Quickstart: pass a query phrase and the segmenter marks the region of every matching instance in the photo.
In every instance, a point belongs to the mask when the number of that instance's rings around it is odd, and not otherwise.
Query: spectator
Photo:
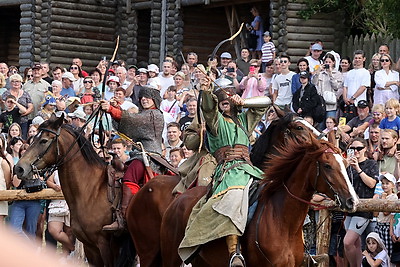
[[[47,93],[49,94],[46,94],[44,102],[41,109],[37,114],[37,116],[39,116],[43,118],[44,120],[48,120],[53,113],[55,113],[56,106],[56,102],[55,98],[50,94],[52,93]]]
[[[166,158],[169,159],[169,157],[171,149],[176,148],[178,148],[182,146],[182,142],[180,138],[181,136],[180,126],[179,123],[173,122],[172,122],[167,125],[167,139],[164,143],[166,151]]]
[[[266,81],[266,89],[264,95],[270,97],[272,97],[272,83],[274,72],[273,60],[272,60],[266,63],[266,65],[265,72],[262,74]]]
[[[64,72],[64,71],[61,67],[57,66],[52,69],[52,74],[53,80],[63,81],[62,80],[62,75]]]
[[[10,94],[6,97],[5,102],[6,110],[0,114],[0,126],[2,129],[1,133],[8,133],[9,127],[14,123],[15,123],[19,124],[21,119],[22,114],[26,113],[27,109],[22,105],[18,103],[15,96]]]
[[[82,60],[79,58],[74,58],[72,61],[72,65],[76,65],[79,66],[80,69],[82,73],[82,77],[84,78],[88,76],[88,73],[82,69],[82,64],[83,66]]]
[[[52,89],[53,95],[56,100],[56,109],[57,111],[61,111],[65,110],[66,106],[65,102],[65,98],[61,95],[62,86],[62,82],[58,81],[59,80],[54,80],[52,83]]]
[[[311,54],[310,56],[306,56],[305,59],[307,59],[308,63],[309,63],[309,67],[311,74],[315,74],[313,73],[318,70],[321,66],[322,62],[320,59],[320,57],[322,53],[322,48],[321,44],[317,43],[316,43],[311,46]]]
[[[393,69],[393,61],[391,57],[386,54],[380,55],[380,65],[383,68],[375,72],[374,79],[375,83],[374,92],[374,104],[384,104],[388,99],[392,98],[399,99],[399,95],[398,90],[400,84],[399,79],[399,73]]]
[[[0,190],[6,190],[10,189],[12,178],[12,166],[11,164],[6,157],[3,151],[4,151],[4,144],[3,146],[4,139],[1,138],[2,145],[1,143],[0,148]],[[0,201],[0,228],[4,227],[3,226],[5,217],[8,215],[8,201]]]
[[[249,29],[253,35],[254,34],[257,35],[257,42],[255,47],[250,48],[250,50],[252,54],[252,59],[260,59],[262,54],[261,51],[263,40],[262,36],[264,32],[264,22],[258,10],[255,6],[253,6],[250,11],[253,16],[254,16],[254,19],[251,23],[251,27],[250,25]]]
[[[342,85],[342,74],[335,69],[335,58],[331,53],[327,53],[324,59],[324,65],[316,70],[314,75],[312,79],[312,83],[316,86],[318,94],[324,97],[326,105],[326,117],[336,117],[337,103],[337,92]]]
[[[343,73],[342,74],[342,77],[343,83],[347,75],[348,71],[350,71],[352,68],[352,63],[349,57],[345,57],[340,60],[339,68],[339,72]],[[343,97],[343,84],[342,87],[338,89],[337,95],[338,99],[342,99]]]
[[[362,100],[358,102],[357,108],[357,112],[358,116],[355,117],[349,121],[346,125],[342,126],[339,127],[341,131],[342,139],[345,143],[349,142],[350,138],[356,137],[362,135],[369,126],[369,122],[372,118],[370,114],[369,113],[369,109],[368,104],[366,100]]]
[[[75,127],[75,128],[79,130],[86,122],[87,121],[86,114],[82,111],[78,109],[72,113],[68,113],[68,115],[71,119],[71,125]]]
[[[158,76],[159,74],[159,70],[158,66],[154,64],[149,64],[147,68],[148,79],[147,84],[153,84],[157,85],[158,90],[161,90],[161,84],[160,80]],[[142,80],[142,83],[144,83],[144,80]]]
[[[372,108],[372,120],[368,123],[370,123],[370,125],[374,123],[378,123],[378,126],[384,117],[385,119],[386,114],[385,113],[385,109],[384,105],[380,104],[374,104]]]
[[[374,189],[378,179],[378,166],[376,161],[367,158],[366,153],[367,141],[361,138],[355,138],[350,143],[348,149],[352,150],[354,154],[348,156],[347,160],[349,167],[347,167],[347,172],[355,190],[360,199],[365,199],[372,198],[374,194]],[[354,213],[350,213],[346,216],[345,223],[346,234],[344,238],[344,245],[345,253],[349,263],[350,267],[357,267],[361,266],[361,241],[360,237],[368,225],[369,220],[372,219],[372,212],[356,212]]]
[[[60,93],[63,96],[68,98],[69,97],[74,97],[76,96],[75,91],[73,88],[73,83],[75,80],[75,79],[72,73],[68,72],[66,72],[62,74],[62,89]]]
[[[4,92],[2,96],[3,100],[6,100],[7,96],[10,95],[14,95],[16,98],[18,103],[25,107],[27,109],[26,111],[21,118],[20,125],[22,129],[22,135],[26,137],[26,134],[28,130],[28,114],[33,113],[31,112],[35,109],[34,108],[30,94],[22,89],[21,86],[22,82],[22,78],[19,74],[15,74],[15,75],[10,76],[11,86],[11,88],[5,92]]]
[[[198,55],[194,52],[189,52],[187,56],[186,62],[187,62],[189,69],[189,76],[191,79],[194,74],[195,66],[198,62]]]
[[[375,73],[381,69],[380,60],[381,55],[377,53],[375,53],[372,57],[371,62],[369,65],[368,69],[371,75],[371,83],[369,87],[367,89],[367,99],[371,104],[374,99],[374,90],[376,87],[375,77]]]
[[[250,70],[248,76],[244,77],[241,82],[239,86],[239,88],[242,93],[241,97],[245,99],[258,96],[264,96],[267,85],[266,79],[264,77],[260,72],[259,74],[260,66],[260,61],[256,59],[252,59],[251,61],[250,59]]]
[[[266,63],[272,60],[274,60],[276,54],[275,53],[275,46],[271,39],[272,38],[269,32],[270,31],[267,31],[263,33],[263,39],[264,43],[261,50],[262,52],[262,60],[261,71],[262,73],[265,72]]]
[[[185,87],[184,82],[186,77],[184,73],[182,71],[178,71],[174,76],[174,80],[176,89],[177,91],[176,95],[176,99],[179,101],[183,98],[181,97],[185,98],[191,90],[189,88]],[[194,92],[192,92],[193,94],[194,97]]]
[[[187,64],[182,64],[181,68],[181,72],[184,73],[185,78],[184,79],[183,86],[187,88],[191,89],[193,85],[192,84],[195,78],[194,76],[194,72],[192,76],[189,72],[189,65]]]
[[[391,259],[391,263],[395,264],[397,266],[395,267],[399,266],[400,262],[400,213],[394,213],[394,214],[391,219],[390,224],[390,236],[393,242],[393,247]]]
[[[127,78],[126,78],[129,83],[132,84],[133,82],[134,86],[137,82],[136,75],[136,71],[139,69],[134,65],[132,65],[128,67],[127,74]],[[157,69],[159,68],[156,65]]]
[[[290,57],[285,55],[280,57],[281,73],[275,77],[272,86],[273,98],[273,102],[277,105],[282,109],[289,108],[292,101],[292,95],[291,86],[292,78],[295,73],[289,70],[290,62]]]
[[[307,71],[309,72],[309,65],[308,60],[304,58],[300,58],[297,63],[296,74],[294,74],[292,78],[291,89],[293,95],[301,86],[300,79],[300,72]]]
[[[127,145],[126,141],[120,138],[116,138],[118,139],[114,139],[111,143],[111,147],[112,151],[116,154],[121,161],[125,163],[130,158],[127,150]]]
[[[137,113],[138,113],[139,110],[137,106],[131,102],[126,100],[125,101],[125,96],[126,92],[124,88],[120,87],[117,87],[114,91],[114,97],[109,101],[113,102],[115,101],[118,106],[123,110],[127,110],[128,112]]]
[[[6,82],[6,86],[4,86],[8,89],[12,88],[11,87],[11,86],[8,73],[9,69],[7,64],[3,62],[0,62],[0,73],[4,75]]]
[[[362,255],[364,256],[362,260],[362,266],[391,266],[390,263],[390,259],[388,255],[388,249],[386,248],[378,234],[376,232],[372,232],[367,236],[366,240],[367,246],[366,250],[363,251]]]
[[[114,93],[115,89],[121,85],[121,84],[118,77],[114,76],[109,76],[109,77],[106,83],[107,87],[105,91],[104,99],[109,100],[113,97],[114,97]]]
[[[174,86],[170,86],[167,90],[165,99],[161,102],[160,109],[161,110],[168,113],[173,117],[174,121],[176,121],[180,119],[178,117],[180,113],[179,103],[177,99],[176,98],[177,88]]]
[[[379,46],[378,53],[382,55],[385,54],[389,55],[389,48],[388,44],[383,44]]]
[[[377,219],[377,224],[375,230],[378,233],[384,244],[388,250],[390,256],[392,251],[393,243],[391,239],[390,232],[390,221],[392,216],[390,212],[379,212]],[[378,195],[379,200],[380,199],[395,200],[399,199],[395,193],[396,179],[392,174],[388,173],[384,173],[379,176],[379,180],[381,181],[383,191],[382,194]]]
[[[133,88],[131,83],[126,92],[126,95],[131,98],[132,102],[133,103],[137,106],[139,106],[139,94],[143,86],[147,86],[149,81],[149,77],[148,70],[144,68],[139,68],[137,71],[138,76],[137,79],[137,84],[134,84]]]
[[[293,96],[293,103],[292,107],[295,112],[302,117],[312,117],[315,121],[315,110],[319,102],[318,94],[315,86],[310,83],[310,73],[306,71],[302,71],[304,72],[300,72],[300,81],[301,85],[300,89],[296,91],[296,92]]]
[[[367,153],[367,157],[371,159],[377,160],[378,159],[377,154],[378,156],[377,152],[379,152],[380,138],[380,134],[381,130],[378,123],[373,123],[369,128],[369,137],[367,141],[368,142]]]
[[[398,180],[399,176],[399,166],[400,156],[397,150],[396,145],[399,136],[397,132],[391,129],[381,129],[380,134],[380,145],[379,150],[374,157],[378,158],[379,168],[379,173],[387,172],[393,174]]]
[[[220,57],[221,59],[220,65],[217,69],[221,70],[228,67],[228,63],[232,61],[232,57],[230,53],[228,52],[223,52]]]
[[[158,76],[160,80],[161,87],[160,92],[160,96],[163,97],[165,93],[169,86],[174,85],[173,75],[171,73],[172,66],[172,62],[168,61],[164,61],[162,67],[163,65],[163,72],[160,72]]]
[[[125,67],[118,67],[116,70],[116,76],[118,77],[121,84],[121,87],[125,89],[126,90],[130,84],[130,82],[126,80],[127,76],[127,71]]]
[[[367,100],[366,92],[366,88],[370,85],[370,75],[368,71],[363,66],[365,59],[364,51],[360,50],[356,50],[354,53],[354,58],[353,62],[354,66],[354,69],[350,70],[346,77],[344,81],[343,95],[343,99],[346,105],[357,105],[358,101]]]
[[[179,120],[180,128],[181,132],[183,132],[192,122],[197,113],[197,99],[192,97],[193,98],[189,98],[186,103],[186,107],[188,114],[184,116]]]
[[[25,67],[23,79],[23,84],[30,80],[34,80],[33,79],[32,69],[29,67],[27,67],[26,69]]]
[[[400,104],[398,100],[393,98],[390,98],[385,104],[385,112],[387,117],[381,120],[379,128],[384,129],[390,129],[394,130],[398,133],[399,133],[400,127],[400,118],[398,117],[398,113],[400,108]]]
[[[183,152],[182,148],[178,147],[176,148],[172,148],[170,151],[169,159],[171,164],[176,168],[178,168],[184,160],[185,158],[184,152]]]
[[[35,117],[40,108],[42,103],[43,103],[46,92],[48,92],[49,87],[51,87],[49,83],[48,83],[42,79],[41,66],[40,64],[37,64],[32,67],[33,73],[33,80],[28,82],[23,85],[22,89],[29,94],[32,100],[33,106],[34,109],[32,113],[28,114],[28,118],[31,120]],[[24,136],[26,137],[26,131]]]
[[[48,72],[50,71],[49,64],[46,62],[41,62],[40,64],[42,68],[42,79],[49,83],[50,84],[52,83],[53,79],[49,76]]]
[[[236,61],[237,66],[240,71],[246,76],[248,75],[250,64],[250,52],[248,48],[242,48],[241,51],[241,55]]]
[[[237,67],[237,65],[235,61],[230,61],[232,62],[229,62],[226,69],[224,69],[224,77],[228,79],[238,88],[240,83],[244,77],[244,75]]]
[[[73,64],[68,68],[69,72],[71,72],[75,79],[73,82],[72,88],[74,89],[76,95],[80,94],[82,90],[83,86],[83,76],[81,67],[75,64]]]

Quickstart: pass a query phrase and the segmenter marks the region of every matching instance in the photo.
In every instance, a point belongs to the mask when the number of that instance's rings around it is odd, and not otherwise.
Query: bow
[[[238,31],[233,35],[229,38],[222,41],[215,47],[211,55],[211,60],[213,60],[214,59],[217,52],[221,46],[225,43],[229,41],[231,41],[237,37],[239,35],[243,28],[244,24],[245,23],[242,23]]]
[[[103,78],[102,89],[102,99],[104,99],[105,91],[106,80],[108,76],[109,72],[109,70],[113,61],[115,60],[116,54],[119,47],[119,41],[120,39],[119,34],[117,37],[116,44],[112,57],[110,60],[105,73]]]

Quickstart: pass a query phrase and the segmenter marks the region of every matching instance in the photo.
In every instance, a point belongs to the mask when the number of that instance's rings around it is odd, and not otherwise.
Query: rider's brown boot
[[[105,231],[121,231],[125,229],[125,216],[126,210],[130,201],[133,196],[133,195],[129,187],[127,187],[123,182],[122,187],[122,191],[121,210],[117,210],[116,213],[117,220],[112,223],[113,224],[103,226],[102,230]]]
[[[229,263],[229,267],[245,267],[245,262],[243,257],[240,252],[239,245],[239,239],[237,235],[230,235],[226,237],[226,242],[228,247],[229,257],[230,255]]]

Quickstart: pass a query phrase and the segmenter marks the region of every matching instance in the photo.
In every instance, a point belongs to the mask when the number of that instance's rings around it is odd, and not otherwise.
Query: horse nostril
[[[354,205],[354,201],[352,197],[351,197],[347,199],[346,200],[346,208],[350,210],[353,209]]]
[[[14,168],[14,172],[17,176],[21,176],[24,172],[24,168],[23,168],[20,166],[15,165]]]

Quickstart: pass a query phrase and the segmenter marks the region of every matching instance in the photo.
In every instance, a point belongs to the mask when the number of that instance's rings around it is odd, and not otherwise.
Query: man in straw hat
[[[248,192],[253,180],[263,179],[263,172],[251,164],[249,156],[249,136],[265,112],[267,108],[253,108],[241,113],[239,107],[244,105],[244,100],[237,95],[232,85],[228,85],[224,88],[220,87],[213,91],[210,85],[210,80],[207,76],[201,80],[202,96],[201,109],[205,118],[209,148],[218,163],[212,179],[212,190],[197,203],[190,216],[188,225],[185,232],[185,236],[179,247],[179,254],[184,261],[188,260],[201,244],[202,245],[225,235],[232,266],[244,266],[244,259],[241,254],[238,239],[244,232],[246,224],[248,209]],[[199,229],[213,229],[213,231],[203,231]]]
[[[132,113],[123,110],[118,106],[116,102],[101,100],[101,108],[108,113],[110,113],[113,119],[116,123],[116,128],[120,133],[124,134],[130,138],[135,142],[141,142],[145,151],[155,153],[161,156],[162,150],[162,133],[164,125],[164,118],[162,113],[159,108],[161,102],[161,98],[158,90],[144,86],[139,93],[139,113]],[[111,224],[103,227],[103,230],[110,231],[124,230],[124,221],[126,210],[131,199],[148,180],[161,172],[160,167],[150,160],[150,166],[145,166],[142,151],[134,150],[129,166],[123,177],[121,209],[117,211],[117,220]]]

